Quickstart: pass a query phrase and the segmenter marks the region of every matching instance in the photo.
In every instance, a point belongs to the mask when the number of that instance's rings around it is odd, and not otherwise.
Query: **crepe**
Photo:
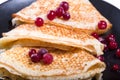
[[[87,34],[85,31],[79,30],[79,32],[75,32],[74,30],[59,26],[49,25],[45,25],[41,27],[38,27],[33,24],[25,24],[21,25],[10,31],[6,33],[3,33],[3,35],[4,37],[0,39],[0,48],[11,47],[13,45],[17,45],[15,44],[19,45],[18,44],[22,46],[38,46],[51,47],[60,49],[65,50],[74,50],[75,48],[79,48],[84,49],[90,52],[95,55],[102,55],[103,53],[103,51],[104,45],[101,43],[95,38]]]
[[[89,34],[93,32],[96,32],[100,34],[107,32],[111,27],[112,26],[110,22],[98,12],[95,8],[90,2],[89,0],[65,0],[63,1],[67,1],[69,3],[69,7],[70,7],[68,12],[70,13],[71,17],[69,20],[65,20],[58,18],[54,19],[53,21],[49,21],[46,16],[49,11],[51,10],[55,10],[63,0],[36,0],[35,2],[34,2],[30,5],[17,12],[12,15],[13,17],[12,23],[15,24],[29,23],[34,23],[35,19],[38,17],[39,17],[43,18],[46,24],[51,24],[67,27],[71,27],[75,29],[75,30],[84,29],[89,30]],[[98,27],[97,26],[99,21],[100,21],[103,20],[107,22],[107,28],[102,30],[98,29]]]
[[[24,47],[16,46],[0,54],[0,66],[1,70],[3,68],[7,70],[11,73],[15,75],[19,76],[26,79],[36,80],[40,79],[41,80],[70,80],[77,79],[79,78],[80,80],[83,79],[87,79],[91,78],[97,74],[103,72],[105,68],[105,64],[93,56],[91,55],[86,51],[79,49],[77,49],[73,51],[63,51],[51,48],[46,48],[53,56],[53,62],[51,64],[47,65],[40,63],[42,62],[35,63],[31,61],[29,56],[28,53],[31,48],[33,48],[34,47]],[[34,48],[35,49],[37,50],[41,48]]]

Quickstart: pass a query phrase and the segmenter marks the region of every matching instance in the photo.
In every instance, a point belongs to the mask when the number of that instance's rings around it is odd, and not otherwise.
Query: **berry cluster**
[[[113,34],[109,34],[104,38],[98,35],[97,33],[93,32],[91,35],[97,39],[102,43],[104,44],[104,52],[108,51],[109,49],[109,51],[112,50],[116,50],[115,54],[116,56],[116,57],[120,58],[120,48],[118,48],[118,43],[117,43],[114,35]],[[106,29],[107,25],[107,23],[106,22],[102,20],[102,22],[101,20],[98,24],[98,28],[101,29]],[[120,71],[120,66],[117,64],[113,64],[111,68],[113,71]],[[104,61],[104,57],[101,55],[96,57],[98,58],[98,59],[102,61]]]
[[[53,60],[53,56],[49,53],[48,54],[48,50],[44,48],[39,49],[37,52],[35,49],[31,49],[29,52],[29,56],[32,62],[37,63],[41,61],[45,64],[51,64]]]
[[[59,7],[56,8],[56,10],[50,10],[48,14],[47,13],[47,18],[50,20],[52,20],[56,18],[56,17],[60,18],[61,17],[65,20],[69,20],[70,18],[70,13],[68,12],[69,6],[69,4],[65,1],[64,1],[60,3]]]
[[[47,15],[47,18],[50,20],[52,20],[56,18],[56,17],[60,18],[61,17],[65,20],[69,20],[70,18],[70,13],[68,12],[69,6],[69,4],[65,1],[64,1],[60,3],[59,7],[56,8],[56,10],[50,10]],[[44,20],[40,17],[37,17],[34,23],[37,24],[35,25],[39,27],[42,26],[44,24]]]
[[[116,42],[115,36],[113,34],[109,34],[104,38],[100,36],[97,33],[94,32],[94,33],[91,34],[92,36],[99,40],[100,42],[104,44],[104,52],[108,51],[108,50],[116,50],[117,49],[117,51],[116,51],[116,56],[120,58],[120,49],[118,48],[118,43]],[[101,56],[102,58],[103,56]],[[118,48],[118,49],[117,48]]]
[[[104,38],[100,36],[96,33],[95,32],[91,34],[91,35],[97,39],[102,43],[104,44],[104,51],[110,50],[114,50],[118,48],[118,44],[115,39],[115,36],[112,34],[110,34]]]

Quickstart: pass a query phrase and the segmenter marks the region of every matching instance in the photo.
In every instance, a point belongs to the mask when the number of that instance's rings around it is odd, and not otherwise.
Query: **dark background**
[[[36,0],[9,0],[9,1],[4,3],[1,5],[0,6],[0,38],[2,33],[2,32],[6,32],[13,28],[11,25],[10,20],[11,22],[11,14],[16,12],[28,5],[34,1]],[[108,19],[113,25],[112,29],[107,33],[111,33],[115,34],[116,39],[119,45],[120,45],[120,10],[109,4],[101,0],[90,0],[94,6],[99,10],[97,11],[101,11],[99,12]],[[115,72],[111,70],[111,65],[116,64],[116,63],[120,65],[120,59],[115,57],[115,51],[107,51],[109,52],[105,52],[104,57],[105,57],[105,61],[107,66],[106,70],[104,71],[103,80],[120,80],[120,72]],[[119,47],[120,49],[120,46]]]

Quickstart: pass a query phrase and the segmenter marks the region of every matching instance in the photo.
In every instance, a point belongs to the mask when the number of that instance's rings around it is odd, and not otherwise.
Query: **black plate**
[[[0,34],[1,32],[0,37],[1,37],[2,32],[5,32],[10,30],[11,28],[10,19],[11,21],[11,14],[16,12],[28,5],[34,1],[36,0],[9,0],[9,1],[1,5],[0,6]],[[101,14],[107,18],[113,25],[113,26],[110,32],[111,33],[115,34],[116,39],[119,45],[120,48],[120,10],[109,4],[101,0],[90,0],[95,7],[99,10]],[[116,63],[120,65],[120,59],[119,59],[114,56],[115,52],[116,51],[108,51],[110,52],[106,52],[104,56],[105,56],[105,61],[107,65],[107,67],[105,71],[104,72],[103,79],[106,80],[120,80],[120,72],[115,72],[111,71],[110,66],[111,68],[111,65]]]

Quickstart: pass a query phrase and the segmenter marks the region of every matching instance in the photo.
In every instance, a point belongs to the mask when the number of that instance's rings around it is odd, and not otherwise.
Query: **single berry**
[[[120,47],[118,50],[117,48],[116,55],[116,56],[120,58]]]
[[[110,41],[108,45],[109,49],[113,50],[116,49],[117,49],[118,45],[117,42],[113,41],[111,41],[111,43]]]
[[[105,21],[101,20],[98,24],[98,28],[101,29],[106,29],[107,25],[107,23]]]
[[[113,72],[114,71],[118,71],[119,69],[119,65],[118,64],[114,64],[112,67]]]
[[[53,60],[53,56],[49,53],[47,53],[43,55],[43,63],[46,64],[51,64]]]
[[[66,12],[67,10],[68,12],[69,6],[68,2],[64,1],[62,2],[61,2],[60,6],[63,7],[63,8]]]
[[[48,50],[44,48],[40,48],[42,49],[39,49],[37,53],[38,53],[38,54],[43,56],[44,54],[48,53]]]
[[[36,54],[36,50],[34,49],[30,49],[29,53],[29,57],[31,57],[32,54]]]
[[[63,14],[63,19],[65,20],[69,20],[70,18],[70,13],[66,12],[64,13]]]
[[[97,40],[99,37],[100,36],[96,33],[94,32],[90,35],[96,38]]]
[[[64,11],[63,7],[58,7],[56,10],[56,15],[57,17],[61,17]]]
[[[36,26],[40,27],[41,26],[44,24],[44,20],[42,18],[38,17],[39,18],[36,18],[35,22]]]
[[[98,58],[98,59],[102,61],[104,61],[104,57],[101,55],[96,57]]]
[[[32,62],[36,63],[40,61],[40,58],[38,54],[32,54],[31,57],[30,57]]]
[[[52,10],[51,9],[47,15],[47,18],[50,20],[52,20],[56,18],[56,12]]]
[[[106,38],[106,39],[108,42],[112,41],[116,41],[115,38],[116,37],[112,34],[109,34]]]

